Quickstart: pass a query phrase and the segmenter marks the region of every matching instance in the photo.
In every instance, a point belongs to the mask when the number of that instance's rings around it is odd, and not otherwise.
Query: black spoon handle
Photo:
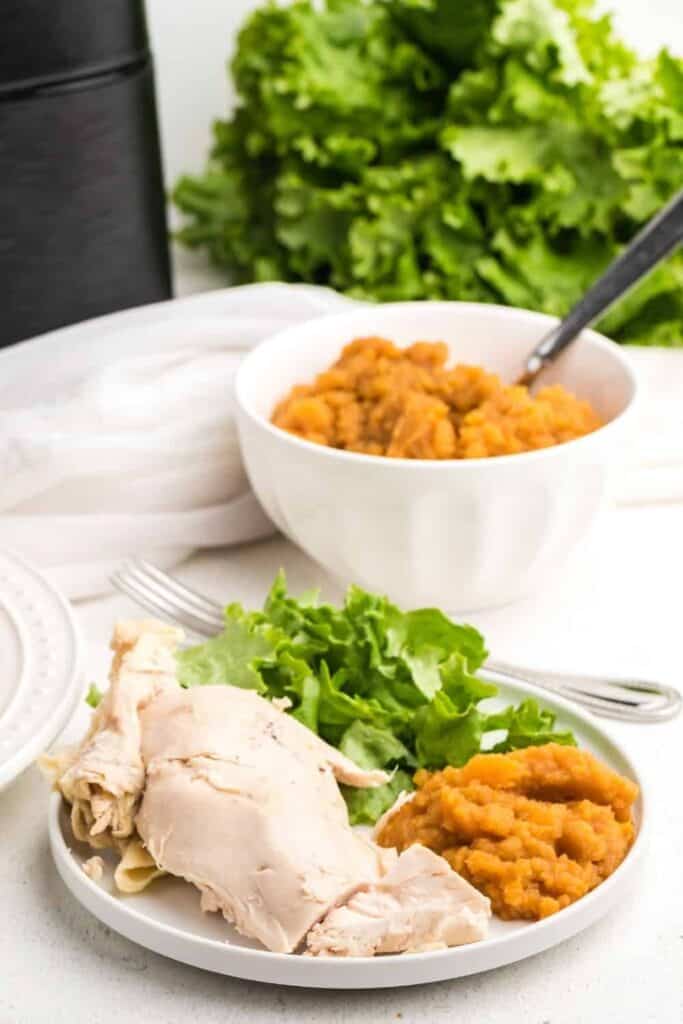
[[[645,226],[627,247],[559,324],[540,341],[527,360],[522,382],[530,383],[545,365],[553,361],[574,339],[585,328],[589,326],[617,300],[679,245],[683,240],[683,189],[654,217]]]

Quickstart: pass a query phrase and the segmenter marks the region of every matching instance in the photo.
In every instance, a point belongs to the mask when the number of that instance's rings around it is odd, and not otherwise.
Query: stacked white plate
[[[0,789],[6,786],[47,748],[66,724],[83,693],[83,681],[80,670],[80,645],[78,631],[68,603],[40,573],[15,555],[0,550]]]

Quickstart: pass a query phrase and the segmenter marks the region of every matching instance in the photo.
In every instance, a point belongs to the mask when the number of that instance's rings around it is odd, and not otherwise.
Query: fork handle
[[[489,659],[483,667],[486,673],[513,681],[526,682],[565,697],[590,709],[594,714],[623,721],[640,722],[661,722],[672,718],[680,712],[683,701],[681,695],[675,688],[655,682],[630,678],[612,678],[586,674],[573,674],[542,671],[519,667],[505,662]]]

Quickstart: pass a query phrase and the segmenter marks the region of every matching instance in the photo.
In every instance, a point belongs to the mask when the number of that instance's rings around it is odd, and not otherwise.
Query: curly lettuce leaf
[[[412,788],[411,773],[418,767],[438,768],[448,764],[461,765],[482,748],[488,733],[506,728],[509,749],[535,742],[567,742],[564,734],[554,732],[554,719],[531,702],[492,717],[481,708],[482,701],[497,694],[497,687],[475,675],[487,656],[483,637],[471,626],[455,623],[436,608],[403,612],[386,598],[351,586],[341,607],[319,602],[314,590],[296,598],[288,593],[284,574],[279,573],[261,611],[247,611],[239,603],[227,606],[224,632],[178,655],[180,685],[234,685],[251,689],[267,698],[290,698],[290,714],[363,767],[384,769],[392,775],[387,785],[371,790],[343,789],[353,823],[372,823],[394,800],[399,792]]]
[[[238,280],[304,280],[331,286],[356,297],[375,300],[456,299],[514,304],[562,315],[637,231],[680,187],[683,180],[683,62],[664,51],[653,61],[641,61],[615,35],[609,17],[596,15],[591,0],[300,0],[288,5],[265,3],[245,21],[231,67],[240,102],[230,120],[217,122],[206,174],[179,180],[172,198],[185,216],[179,236],[186,245],[203,248]],[[683,322],[680,282],[683,254],[666,261],[653,286],[647,279],[617,305],[599,326],[623,343],[683,345]]]
[[[498,0],[407,0],[385,0],[392,17],[412,38],[416,39],[427,52],[438,55],[448,68],[458,68],[468,66],[472,61],[479,45],[489,31],[492,17],[498,5]]]
[[[505,730],[507,735],[492,748],[494,752],[504,753],[529,746],[536,746],[551,742],[563,745],[577,745],[573,735],[570,731],[563,732],[555,730],[556,715],[548,709],[541,709],[535,700],[526,700],[516,707],[511,707],[502,712],[487,717],[485,727],[487,731]]]
[[[570,86],[591,82],[592,76],[585,64],[568,13],[551,0],[508,0],[501,8],[491,27],[492,50],[498,49],[505,54],[519,54],[534,71],[553,80]]]
[[[393,805],[400,794],[413,789],[412,779],[410,774],[402,770],[398,770],[393,773],[389,782],[379,787],[364,789],[359,789],[346,786],[341,787],[347,806],[350,825],[374,825],[382,815]]]
[[[412,771],[417,765],[416,759],[408,748],[389,730],[356,720],[344,733],[339,744],[340,750],[363,769],[387,769],[391,774],[390,780],[383,786],[365,789],[360,789],[348,786],[341,787],[346,802],[351,824],[374,824],[387,809],[392,806],[399,794],[413,789],[411,774],[406,769]]]

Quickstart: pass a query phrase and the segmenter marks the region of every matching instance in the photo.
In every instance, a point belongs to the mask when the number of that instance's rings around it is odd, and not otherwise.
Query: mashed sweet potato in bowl
[[[444,460],[496,457],[546,448],[585,436],[603,425],[590,403],[581,400],[559,385],[542,387],[534,394],[525,386],[505,384],[499,376],[480,367],[459,363],[450,366],[448,346],[443,342],[417,341],[403,348],[382,337],[362,337],[347,343],[337,361],[311,381],[297,385],[273,409],[272,423],[305,440],[347,451],[396,458]]]
[[[245,467],[261,504],[279,528],[339,580],[353,579],[407,604],[437,604],[454,612],[505,603],[540,586],[557,571],[590,527],[603,502],[635,397],[635,379],[620,346],[588,330],[540,382],[545,392],[532,397],[506,387],[516,377],[529,350],[554,322],[552,318],[522,310],[469,303],[422,302],[364,306],[290,327],[257,346],[243,361],[236,379],[238,422]],[[391,344],[390,357],[400,375],[416,370],[423,386],[404,386],[398,418],[391,412],[392,392],[400,393],[395,374],[368,375],[366,382],[324,378],[324,401],[285,410],[294,388],[311,386],[321,374],[331,374],[346,345],[364,337]],[[359,411],[358,391],[366,385],[387,390]],[[412,345],[415,366],[405,369],[406,352]],[[403,435],[395,433],[403,413]]]

